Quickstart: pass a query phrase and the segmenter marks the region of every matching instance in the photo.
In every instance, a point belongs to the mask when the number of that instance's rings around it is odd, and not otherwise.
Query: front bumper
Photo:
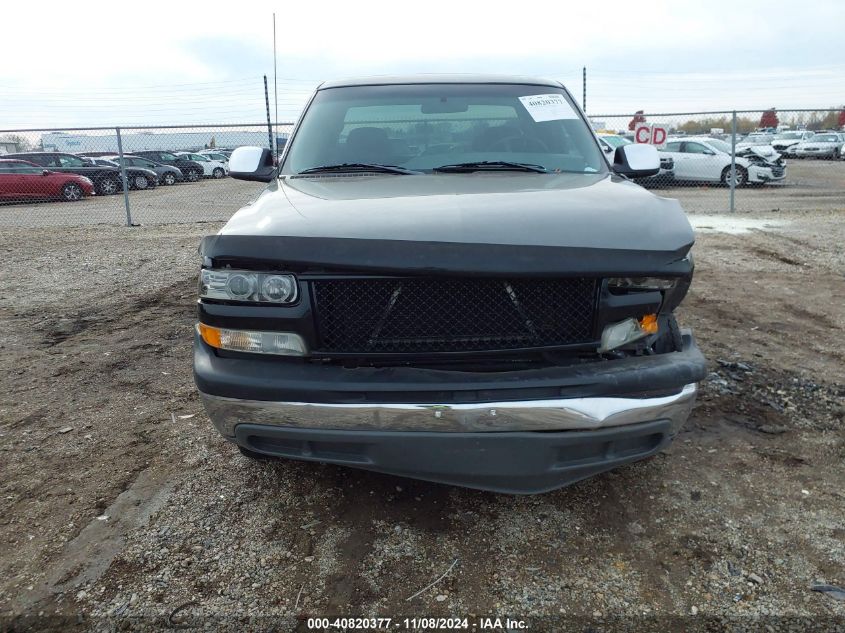
[[[672,421],[663,419],[628,426],[584,431],[536,432],[450,433],[395,431],[358,431],[292,428],[249,424],[238,424],[234,441],[250,450],[268,455],[341,465],[423,480],[511,494],[531,494],[551,491],[624,464],[646,458],[658,452],[672,440]]]
[[[503,492],[534,493],[557,488],[622,464],[650,456],[663,448],[686,420],[694,403],[697,382],[707,373],[704,360],[690,333],[683,333],[683,351],[545,369],[485,374],[397,367],[348,369],[292,362],[220,357],[197,336],[194,351],[195,379],[212,422],[224,437],[250,450],[269,455],[352,466],[397,475]]]
[[[795,151],[794,154],[797,157],[804,158],[811,157],[828,158],[835,157],[836,153],[835,147],[830,149],[817,149],[813,150],[801,149]]]
[[[647,421],[668,420],[673,433],[677,431],[689,415],[696,396],[696,384],[690,383],[674,394],[649,398],[597,397],[453,404],[342,404],[241,400],[200,393],[204,405],[217,430],[227,438],[237,438],[239,425],[252,424],[290,428],[359,431],[390,431],[454,433],[591,430],[631,425]]]
[[[748,169],[748,178],[749,182],[760,183],[777,181],[785,179],[786,173],[784,167],[773,167],[752,165]]]

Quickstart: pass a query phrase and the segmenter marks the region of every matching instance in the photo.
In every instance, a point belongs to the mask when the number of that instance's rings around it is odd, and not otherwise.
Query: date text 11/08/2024
[[[507,618],[491,617],[480,617],[475,619],[455,617],[451,618],[435,617],[391,618],[384,617],[370,618],[342,618],[317,618],[307,618],[306,626],[310,630],[326,631],[333,630],[388,630],[393,628],[401,630],[495,630],[509,631],[518,630],[528,630],[528,625],[524,620]]]

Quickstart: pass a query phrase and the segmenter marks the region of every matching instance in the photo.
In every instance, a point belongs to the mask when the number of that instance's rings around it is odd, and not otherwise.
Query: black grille
[[[590,341],[593,337],[594,308],[596,301],[596,280],[587,278],[543,279],[409,278],[317,279],[312,283],[320,348],[316,351],[358,353],[406,353],[495,350],[564,345]]]

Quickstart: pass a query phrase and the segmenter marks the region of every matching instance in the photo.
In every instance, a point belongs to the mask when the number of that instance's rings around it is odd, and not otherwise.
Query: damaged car
[[[685,137],[677,139],[670,139],[659,152],[674,158],[674,172],[676,180],[694,183],[703,182],[731,185],[732,148],[730,144],[722,140],[708,137]],[[768,145],[737,147],[735,162],[735,186],[740,187],[749,184],[762,184],[783,180],[786,175],[786,167],[781,156]]]
[[[775,151],[786,157],[793,157],[795,148],[802,142],[810,140],[814,135],[814,131],[804,130],[795,130],[793,131],[784,131],[775,135],[771,145]]]
[[[677,200],[659,197],[629,180],[657,175],[660,155],[649,145],[624,145],[608,161],[580,108],[560,82],[521,77],[430,75],[327,82],[316,88],[277,165],[269,148],[239,147],[230,158],[230,176],[269,184],[216,234],[202,239],[193,365],[196,385],[211,420],[220,434],[252,459],[274,457],[321,462],[504,493],[540,493],[661,452],[678,432],[690,412],[707,366],[690,330],[681,328],[674,313],[688,292],[693,275],[693,230]]]

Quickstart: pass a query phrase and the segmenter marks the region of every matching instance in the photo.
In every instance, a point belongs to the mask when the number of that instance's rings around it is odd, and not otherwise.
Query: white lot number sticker
[[[554,120],[571,119],[578,119],[576,113],[561,94],[544,94],[540,95],[533,95],[518,97],[530,115],[537,122],[542,122]]]

